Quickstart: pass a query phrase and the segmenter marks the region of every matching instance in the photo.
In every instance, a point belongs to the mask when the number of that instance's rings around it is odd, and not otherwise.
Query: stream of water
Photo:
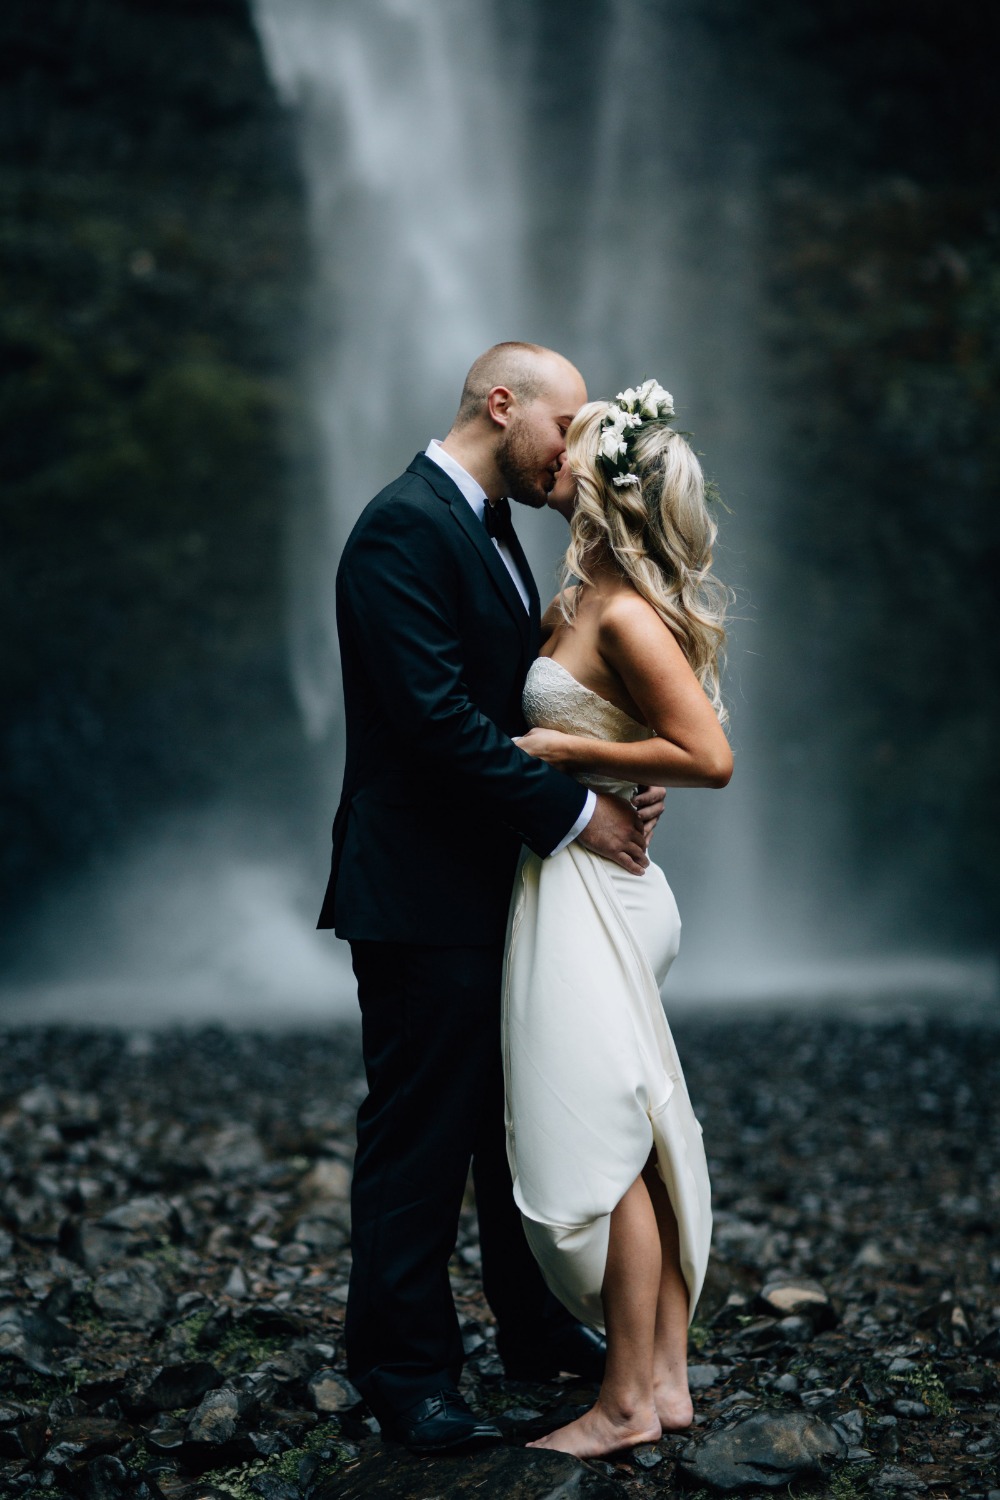
[[[330,765],[339,765],[339,690],[332,582],[341,545],[363,504],[451,421],[464,371],[478,352],[501,338],[530,338],[559,348],[578,364],[596,396],[654,374],[670,389],[724,495],[718,566],[739,593],[727,680],[738,769],[727,792],[674,793],[654,848],[678,895],[686,931],[670,990],[689,999],[790,994],[888,993],[984,984],[964,966],[889,954],[840,875],[838,786],[810,784],[803,746],[774,742],[759,705],[764,689],[784,682],[801,697],[804,717],[826,713],[822,685],[795,658],[795,643],[784,634],[772,542],[785,503],[780,470],[782,415],[767,396],[767,358],[759,332],[758,160],[739,129],[739,101],[727,96],[724,126],[719,119],[726,72],[707,31],[638,0],[542,7],[467,0],[255,0],[255,14],[274,82],[297,118],[316,262],[310,383],[324,454],[324,493],[304,499],[297,517],[290,629],[293,670],[306,730],[330,746]],[[550,514],[518,513],[518,524],[544,596],[565,540],[561,522]]]

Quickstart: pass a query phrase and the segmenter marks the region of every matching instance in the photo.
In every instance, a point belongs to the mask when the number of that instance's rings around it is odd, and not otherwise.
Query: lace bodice
[[[631,742],[652,738],[655,734],[615,705],[579,682],[553,658],[539,657],[530,666],[521,700],[525,717],[530,725],[608,741]],[[576,779],[596,791],[631,797],[635,790],[634,786],[597,773],[579,773]]]

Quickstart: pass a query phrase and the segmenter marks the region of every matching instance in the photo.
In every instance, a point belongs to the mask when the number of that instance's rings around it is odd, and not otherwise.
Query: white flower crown
[[[615,487],[639,486],[639,481],[632,468],[629,453],[630,442],[646,420],[668,420],[675,415],[673,397],[654,379],[648,379],[637,388],[630,388],[618,394],[616,400],[608,405],[601,427],[597,456],[605,473]]]

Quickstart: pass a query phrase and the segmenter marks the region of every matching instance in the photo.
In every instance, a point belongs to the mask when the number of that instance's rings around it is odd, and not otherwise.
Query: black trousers
[[[378,1417],[389,1415],[458,1380],[464,1359],[448,1273],[469,1166],[472,1162],[480,1235],[484,1292],[498,1322],[498,1336],[513,1346],[536,1344],[546,1331],[572,1320],[547,1291],[525,1239],[513,1197],[505,1144],[500,1022],[502,946],[451,948],[355,941],[351,946],[362,1017],[364,1056],[369,1092],[358,1113],[358,1144],[352,1192],[352,1268],[345,1324],[349,1373]]]

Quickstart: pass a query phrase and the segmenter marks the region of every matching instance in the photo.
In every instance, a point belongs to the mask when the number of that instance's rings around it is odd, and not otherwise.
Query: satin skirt
[[[611,1213],[654,1153],[678,1223],[681,1261],[692,1318],[705,1277],[711,1237],[710,1185],[700,1126],[693,1111],[658,991],[680,946],[680,917],[662,869],[652,863],[643,876],[633,876],[575,843],[544,861],[527,852],[519,868],[511,900],[503,988],[503,1047],[508,1157],[527,1239],[550,1289],[576,1318],[604,1332],[601,1292],[607,1258]]]

